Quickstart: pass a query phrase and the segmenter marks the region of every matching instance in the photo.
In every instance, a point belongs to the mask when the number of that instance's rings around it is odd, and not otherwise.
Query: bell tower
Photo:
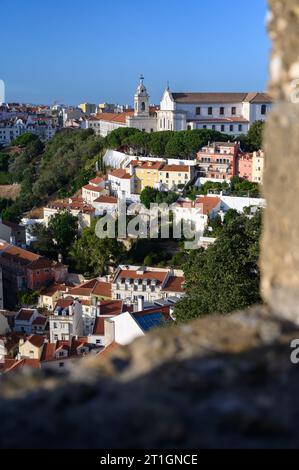
[[[140,77],[140,81],[134,96],[134,115],[137,117],[149,117],[149,96],[147,92],[146,88],[144,84],[144,78],[142,74]]]

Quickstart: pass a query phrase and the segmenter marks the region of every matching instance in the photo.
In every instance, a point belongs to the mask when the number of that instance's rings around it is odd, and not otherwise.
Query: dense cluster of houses
[[[66,282],[60,283],[55,282],[39,290],[38,304],[34,307],[22,308],[17,312],[0,310],[0,350],[0,373],[18,369],[27,365],[38,368],[55,367],[60,368],[89,354],[100,355],[109,347],[117,345],[125,345],[156,327],[161,327],[174,319],[173,312],[175,304],[184,294],[184,276],[182,271],[174,270],[120,265],[114,273],[106,278],[87,280],[77,285]]]
[[[139,266],[119,266],[105,277],[90,279],[71,273],[60,256],[55,261],[29,251],[29,232],[25,226],[0,220],[0,374],[28,366],[38,368],[62,368],[90,354],[100,357],[107,349],[125,345],[156,327],[160,327],[174,320],[174,306],[185,294],[184,273],[180,270]],[[239,142],[210,142],[192,159],[146,157],[107,149],[103,159],[108,172],[104,174],[100,172],[71,197],[52,201],[43,208],[43,218],[39,221],[47,226],[51,217],[65,209],[77,217],[80,230],[91,225],[94,218],[108,214],[118,215],[121,203],[128,209],[132,203],[141,208],[140,195],[145,188],[153,188],[162,193],[175,192],[178,198],[171,206],[175,226],[187,221],[197,232],[203,234],[211,219],[232,209],[242,212],[248,207],[264,207],[265,201],[259,198],[229,196],[223,193],[202,195],[191,198],[183,196],[188,186],[198,188],[207,181],[231,183],[233,177],[238,176],[252,182],[262,183],[264,162],[263,151],[248,153],[241,150]],[[120,127],[133,127],[145,132],[212,128],[232,135],[245,134],[256,120],[265,120],[272,103],[268,95],[261,93],[172,93],[167,87],[159,106],[151,106],[142,76],[134,97],[134,109],[105,104],[95,105],[84,103],[75,108],[56,104],[51,107],[3,103],[0,107],[0,145],[9,145],[16,137],[30,131],[46,142],[61,128],[92,128],[97,135],[103,136]],[[23,292],[38,292],[38,302],[28,300],[28,306],[16,310],[18,295]],[[204,247],[215,240],[212,235],[197,242]]]

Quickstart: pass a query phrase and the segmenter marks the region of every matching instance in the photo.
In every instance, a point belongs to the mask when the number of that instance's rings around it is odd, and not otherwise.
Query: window
[[[213,109],[214,108],[210,107],[208,109],[208,115],[213,115]]]
[[[232,115],[236,115],[236,107],[232,107],[231,112]]]
[[[244,127],[240,124],[239,123],[238,130],[240,132],[242,132],[243,128]]]
[[[144,101],[143,103],[142,101],[141,106],[141,110],[144,111],[145,111],[146,106]]]
[[[187,125],[187,130],[191,131],[189,130],[191,130],[191,125]]]
[[[224,107],[220,107],[220,115],[224,115]]]
[[[203,125],[203,129],[206,129],[208,127],[205,125]]]
[[[216,126],[214,125],[212,125],[212,130],[215,130],[216,128]]]
[[[267,106],[266,105],[262,105],[261,108],[261,113],[262,115],[266,115],[267,111]]]
[[[230,125],[230,132],[233,132],[234,130],[234,125]]]
[[[196,107],[196,115],[200,115],[201,113],[201,107]]]
[[[224,132],[225,130],[225,125],[221,125],[221,132]]]
[[[60,362],[59,365],[59,367],[64,367],[64,362]]]

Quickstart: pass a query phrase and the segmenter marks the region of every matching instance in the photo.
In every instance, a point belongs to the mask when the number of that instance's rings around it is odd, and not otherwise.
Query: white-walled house
[[[117,197],[111,196],[102,195],[93,201],[92,205],[95,209],[95,214],[96,216],[100,216],[117,212],[118,202]]]
[[[221,194],[216,197],[219,197],[221,202],[220,207],[220,211],[226,212],[230,209],[234,209],[241,213],[245,210],[243,209],[249,207],[254,207],[262,209],[266,207],[266,200],[262,198],[241,197],[231,196],[226,196]],[[214,194],[208,194],[205,198],[214,198],[215,196]]]
[[[112,284],[112,299],[123,300],[128,304],[135,304],[141,297],[146,302],[153,302],[159,299],[171,296],[184,296],[184,273],[180,270],[173,270],[165,268],[141,267],[120,265],[116,271]],[[175,285],[172,290],[171,285]]]
[[[82,198],[85,203],[92,205],[93,201],[99,197],[101,195],[109,195],[109,190],[106,189],[105,184],[106,186],[106,182],[103,178],[97,177],[91,180],[90,180],[88,184],[82,187]]]
[[[181,199],[172,205],[173,216],[174,224],[184,224],[189,223],[192,229],[199,233],[203,233],[208,224],[209,218],[213,218],[220,211],[221,203],[221,199],[218,197],[212,197],[200,196],[194,201]]]
[[[71,298],[63,298],[58,300],[53,313],[49,316],[50,330],[50,341],[55,342],[59,340],[69,341],[73,336],[82,336],[83,334],[84,328],[82,310],[82,306],[80,302]]]
[[[120,345],[127,345],[137,338],[145,335],[146,333],[154,328],[162,327],[167,321],[171,321],[169,305],[165,307],[157,307],[137,312],[125,312],[115,317],[109,319],[105,321],[105,347],[112,343],[116,343]]]
[[[185,92],[179,93],[171,92],[168,87],[164,92],[160,105],[160,109],[157,113],[157,130],[160,131],[172,130],[177,131],[186,130],[201,129],[205,128],[233,135],[246,134],[252,124],[256,121],[265,119],[272,106],[272,101],[269,95],[265,93],[191,93]]]
[[[129,199],[134,191],[135,184],[134,183],[134,175],[124,169],[116,169],[108,173],[108,181],[110,184],[111,191],[115,196],[120,197],[123,195]]]

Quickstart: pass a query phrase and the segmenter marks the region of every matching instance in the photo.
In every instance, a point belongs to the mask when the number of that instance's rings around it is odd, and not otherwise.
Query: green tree
[[[156,201],[156,199],[158,191],[155,189],[151,187],[147,187],[143,189],[140,195],[140,202],[148,209],[150,208],[150,204]]]
[[[60,253],[63,257],[67,259],[69,249],[77,237],[78,233],[78,219],[66,211],[62,211],[50,218],[48,226],[49,227],[39,224],[34,225],[32,229],[32,234],[38,239],[34,244],[34,249],[39,253],[50,258],[57,258]]]
[[[259,242],[261,231],[261,212],[259,210],[251,220],[242,215],[231,219],[223,228],[215,244],[210,246],[206,251],[202,250],[191,251],[184,268],[186,283],[187,295],[176,305],[175,314],[178,321],[183,322],[203,315],[214,314],[227,314],[237,309],[242,309],[261,301],[259,291],[260,274],[258,265],[259,249]]]
[[[37,136],[36,135],[29,132],[27,132],[17,137],[12,143],[13,146],[17,146],[26,147],[31,143],[35,141],[39,140]]]
[[[81,235],[73,244],[69,252],[70,259],[77,272],[90,276],[97,276],[108,272],[109,267],[111,266],[115,268],[119,263],[123,257],[125,252],[124,245],[115,238],[98,238],[95,232],[95,226],[97,221],[95,220],[90,227],[84,228]]]
[[[20,292],[18,294],[18,300],[19,304],[23,307],[28,307],[36,304],[38,299],[39,293],[36,291],[26,290],[28,291]]]
[[[62,254],[66,254],[72,244],[77,237],[78,229],[78,219],[67,211],[61,211],[54,216],[49,219],[48,229],[54,242],[58,249]]]

